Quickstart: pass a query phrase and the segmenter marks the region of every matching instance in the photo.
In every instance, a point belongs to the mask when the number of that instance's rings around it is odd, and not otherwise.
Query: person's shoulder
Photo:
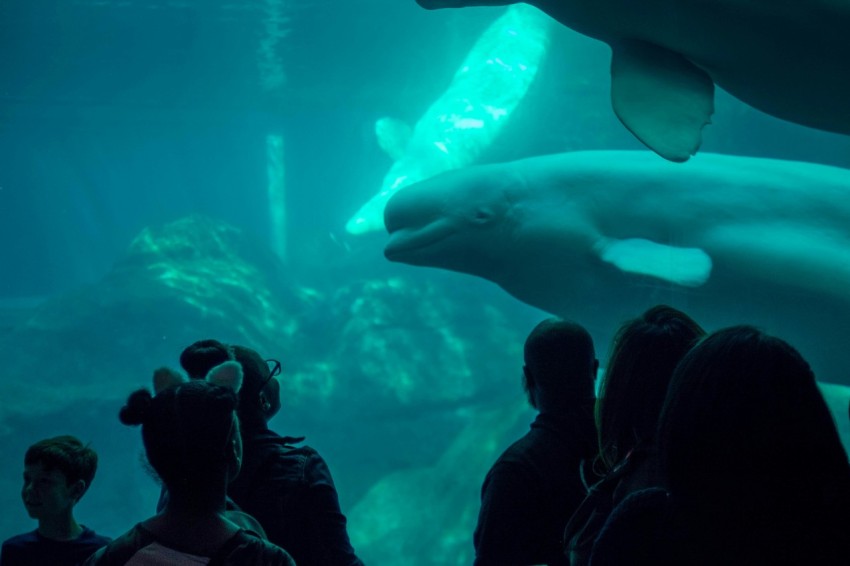
[[[256,451],[260,453],[275,453],[280,456],[305,457],[309,457],[318,454],[315,449],[307,445],[300,444],[304,439],[304,437],[298,437],[282,436],[271,430],[267,429],[253,434],[249,434],[245,436],[247,448],[252,451]]]
[[[314,448],[308,445],[295,445],[285,442],[281,443],[281,447],[291,454],[312,458],[322,458],[318,451]]]
[[[29,532],[16,535],[5,540],[2,544],[3,549],[12,548],[18,548],[39,542],[36,529]]]
[[[665,530],[670,520],[673,509],[669,493],[664,488],[652,487],[639,490],[629,494],[620,502],[615,505],[602,529],[607,534],[613,533],[619,537],[622,532],[627,532],[630,538],[639,532],[644,536],[651,532]]]
[[[230,509],[226,511],[227,519],[242,529],[258,536],[261,538],[267,538],[267,534],[258,520],[251,515],[238,509]]]
[[[661,487],[649,487],[634,491],[628,494],[618,506],[622,512],[645,511],[649,511],[661,509],[666,509],[670,503],[670,495],[668,491]]]
[[[258,544],[261,546],[261,552],[263,559],[263,564],[266,565],[295,566],[295,561],[288,552],[268,541],[260,539],[256,539]]]
[[[254,533],[242,529],[232,538],[232,548],[229,553],[226,562],[228,564],[278,566],[294,566],[295,562],[286,551],[270,542],[259,537]]]
[[[527,458],[524,450],[516,445],[512,445],[501,454],[493,464],[487,473],[483,484],[483,488],[492,487],[497,485],[502,486],[506,484],[513,484],[517,482],[521,482],[525,483],[532,480],[536,477],[536,471]]]
[[[113,564],[123,564],[137,551],[154,540],[152,535],[138,523],[130,529],[113,540],[109,541],[92,554],[84,564],[86,566],[109,566]]]
[[[282,443],[276,443],[263,448],[261,459],[264,463],[259,474],[263,474],[282,477],[296,477],[302,479],[305,475],[309,475],[314,468],[320,469],[327,468],[325,461],[316,450],[308,446],[294,446]]]
[[[83,526],[83,532],[77,540],[81,543],[90,544],[95,544],[101,546],[111,543],[113,538],[98,534],[93,529]]]
[[[630,494],[616,506],[606,520],[594,542],[590,557],[591,564],[667,564],[686,563],[673,560],[677,550],[674,544],[676,525],[670,521],[670,495],[662,488],[647,488]]]
[[[496,460],[491,468],[491,472],[498,470],[510,471],[516,469],[521,469],[528,466],[529,460],[529,451],[533,449],[536,443],[535,439],[530,432],[529,432],[513,442],[506,448]]]
[[[0,558],[4,564],[13,561],[17,562],[37,551],[42,545],[35,530],[30,532],[16,535],[4,541],[0,550]]]

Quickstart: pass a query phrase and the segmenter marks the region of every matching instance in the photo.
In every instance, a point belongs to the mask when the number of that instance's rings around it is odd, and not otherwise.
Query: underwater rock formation
[[[453,438],[432,437],[430,441],[445,449],[432,465],[394,472],[379,480],[351,511],[349,532],[356,549],[366,563],[390,566],[459,566],[471,564],[474,558],[472,539],[479,511],[481,485],[487,472],[502,450],[522,435],[535,415],[517,390],[517,399],[509,404],[495,404],[466,413],[466,426]]]
[[[33,376],[24,383],[6,379],[0,382],[0,391],[20,401],[0,408],[0,423],[9,413],[35,416],[42,412],[59,410],[64,404],[123,397],[131,387],[148,384],[151,369],[165,363],[174,363],[183,347],[201,337],[215,336],[254,345],[262,351],[290,342],[297,328],[289,306],[281,300],[288,285],[277,268],[273,254],[254,244],[237,229],[195,215],[158,228],[146,228],[134,239],[125,255],[102,280],[84,289],[46,301],[31,317],[0,341],[0,355],[9,360],[11,374]]]
[[[516,367],[521,359],[520,336],[506,312],[486,303],[463,302],[434,281],[417,282],[398,276],[383,280],[370,280],[343,287],[331,299],[342,323],[336,350],[328,361],[337,365],[336,373],[344,376],[363,395],[364,389],[373,400],[382,401],[385,406],[452,406],[472,401],[505,385],[499,377],[506,363]],[[501,348],[500,355],[493,357],[493,348]]]

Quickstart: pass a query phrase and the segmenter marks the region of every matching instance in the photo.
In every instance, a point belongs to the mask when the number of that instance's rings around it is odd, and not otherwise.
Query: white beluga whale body
[[[526,5],[515,5],[503,14],[484,31],[471,49],[446,90],[422,115],[401,148],[399,142],[401,129],[398,124],[388,120],[379,120],[375,127],[382,147],[396,160],[385,176],[379,192],[356,212],[346,225],[348,233],[359,234],[383,229],[383,213],[386,203],[395,191],[441,172],[472,164],[496,137],[526,94],[536,75],[548,47],[552,23],[549,17],[536,8]],[[386,142],[388,131],[395,141]]]
[[[709,122],[713,109],[713,88],[715,83],[742,101],[775,117],[826,131],[850,135],[850,0],[797,0],[785,3],[772,0],[531,0],[533,4],[575,31],[608,43],[612,49],[612,103],[617,116],[636,137],[661,156],[674,161],[685,161],[700,148],[702,127]],[[416,0],[425,9],[511,4],[506,0]]]
[[[399,192],[387,205],[385,220],[390,237],[384,252],[391,261],[447,269],[489,279],[525,303],[589,325],[603,349],[617,326],[655,303],[666,303],[684,309],[708,328],[737,323],[759,324],[796,344],[821,370],[823,379],[850,383],[850,235],[850,171],[828,166],[768,159],[703,154],[684,164],[673,164],[641,151],[589,151],[542,156],[508,163],[475,166],[442,174]]]

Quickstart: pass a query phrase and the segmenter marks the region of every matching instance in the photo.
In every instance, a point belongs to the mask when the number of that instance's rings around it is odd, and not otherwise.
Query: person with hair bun
[[[242,385],[241,367],[236,362],[226,362],[213,369],[205,379],[185,382],[177,372],[163,368],[154,373],[154,394],[145,388],[132,392],[119,415],[121,422],[131,426],[141,425],[146,456],[151,467],[167,488],[170,497],[162,512],[143,521],[89,558],[85,566],[205,564],[231,566],[293,566],[294,562],[287,552],[239,526],[227,517],[225,502],[227,485],[240,472],[242,447],[239,423],[236,413],[238,392]]]
[[[234,361],[233,351],[231,347],[217,340],[211,339],[203,339],[195,342],[184,349],[179,358],[180,365],[190,379],[204,379],[213,368],[228,361]],[[228,517],[233,521],[247,529],[255,532],[263,538],[267,538],[266,534],[259,522],[248,514],[241,511],[235,503],[229,497],[225,500]],[[155,509],[159,513],[166,507],[169,495],[164,483]],[[171,371],[163,369],[159,371]],[[177,379],[181,379],[178,375]]]
[[[228,346],[214,340],[201,340],[187,347],[180,356],[181,366],[190,376],[202,374],[229,354],[243,370],[244,382],[239,394],[238,413],[244,445],[242,473],[228,486],[228,496],[242,510],[259,521],[271,542],[285,548],[300,566],[363,566],[351,545],[347,530],[347,520],[340,508],[338,495],[327,463],[314,448],[300,444],[305,438],[280,435],[268,428],[268,423],[281,409],[280,384],[276,378],[282,369],[279,361],[265,359],[253,349],[237,345]]]

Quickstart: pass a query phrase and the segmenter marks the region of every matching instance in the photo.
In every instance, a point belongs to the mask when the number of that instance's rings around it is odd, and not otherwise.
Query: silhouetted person
[[[232,348],[224,343],[211,339],[198,341],[185,348],[180,357],[180,364],[190,379],[205,379],[208,373],[214,368],[228,361],[235,361]],[[228,519],[240,526],[259,535],[263,538],[267,538],[265,531],[256,519],[241,511],[235,503],[228,497],[226,501],[226,515]],[[168,502],[168,488],[162,484],[160,498],[157,504],[157,513],[164,510]]]
[[[229,352],[244,370],[244,384],[240,392],[238,413],[242,428],[243,448],[242,472],[228,487],[228,496],[238,507],[258,520],[264,529],[270,541],[286,549],[300,566],[362,566],[349,541],[345,517],[341,511],[333,479],[326,463],[316,450],[306,445],[296,446],[304,437],[283,437],[268,428],[268,422],[281,409],[280,384],[276,377],[281,372],[281,364],[275,360],[265,360],[254,350],[241,346],[226,346],[217,341],[206,340],[192,344],[181,356],[181,364],[189,374],[201,374]]]
[[[65,435],[42,440],[29,447],[24,457],[23,485],[21,495],[25,507],[30,517],[38,521],[38,528],[34,531],[13,537],[5,541],[0,552],[0,563],[4,566],[78,566],[99,548],[109,543],[111,539],[98,535],[90,529],[77,523],[73,509],[90,487],[97,468],[97,453],[74,436]]]
[[[242,449],[239,421],[236,414],[237,394],[242,385],[241,367],[235,362],[228,362],[212,370],[206,380],[183,381],[182,376],[168,369],[157,370],[154,377],[156,396],[144,388],[132,393],[120,413],[120,420],[126,425],[141,425],[146,455],[150,465],[168,489],[168,502],[160,513],[139,523],[88,560],[85,566],[117,566],[127,564],[163,565],[180,564],[213,564],[225,566],[294,566],[292,559],[285,551],[237,525],[228,518],[225,503],[227,484],[240,472]]]
[[[685,313],[664,304],[649,309],[639,317],[622,325],[614,337],[610,356],[600,384],[595,414],[598,433],[599,453],[595,469],[605,478],[591,488],[585,500],[570,520],[564,536],[571,565],[587,564],[596,536],[615,505],[631,491],[659,484],[654,442],[657,425],[670,380],[678,363],[705,334],[704,330]]]
[[[582,476],[582,462],[590,462],[596,452],[596,433],[593,419],[594,383],[598,366],[591,337],[584,328],[574,323],[552,318],[538,324],[526,339],[524,350],[523,383],[531,406],[539,411],[528,433],[509,447],[497,460],[487,475],[482,487],[480,512],[474,536],[475,565],[555,565],[566,564],[562,549],[562,536],[567,520],[586,494]]]
[[[749,565],[753,564],[840,565],[850,564],[850,466],[833,421],[807,362],[787,343],[746,325],[716,331],[684,357],[672,378],[659,423],[657,442],[667,490],[652,488],[632,493],[615,509],[596,541],[590,563],[594,566],[629,564]]]

